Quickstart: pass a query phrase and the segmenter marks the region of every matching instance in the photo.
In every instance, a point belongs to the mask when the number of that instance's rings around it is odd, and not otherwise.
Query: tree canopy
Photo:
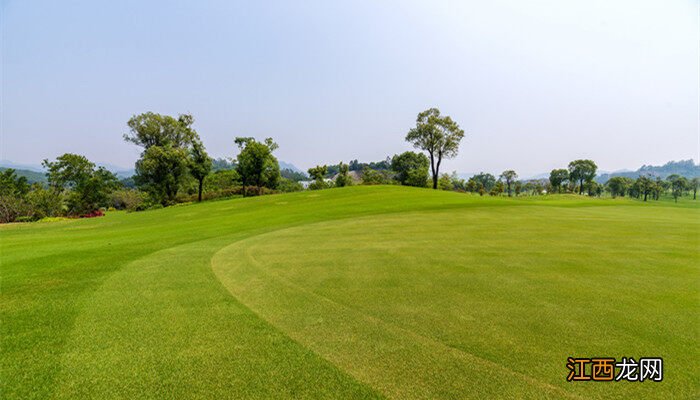
[[[264,142],[259,142],[251,137],[236,137],[235,142],[238,146],[240,151],[237,157],[237,171],[240,176],[244,188],[248,186],[255,186],[260,194],[263,187],[271,189],[276,189],[280,176],[280,172],[278,159],[271,153],[279,147],[271,138],[266,138]]]
[[[596,177],[597,166],[592,160],[584,159],[576,160],[569,163],[568,168],[569,172],[569,176],[572,181],[579,181],[579,194],[583,193],[585,183],[590,182]]]
[[[423,187],[427,186],[429,162],[428,157],[423,154],[410,151],[408,151],[394,156],[391,161],[391,168],[396,174],[396,179],[403,185],[410,186]]]
[[[452,158],[458,154],[459,146],[461,141],[464,136],[464,132],[455,121],[448,116],[442,116],[440,112],[437,108],[431,108],[418,114],[416,121],[416,126],[409,131],[406,137],[406,141],[412,143],[415,147],[428,152],[430,161],[433,185],[433,189],[438,189],[439,170],[442,160]]]

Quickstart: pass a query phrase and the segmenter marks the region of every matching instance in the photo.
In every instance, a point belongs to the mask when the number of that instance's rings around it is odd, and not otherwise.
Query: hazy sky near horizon
[[[591,158],[605,171],[690,158],[700,160],[700,48],[699,4],[697,0],[607,1],[271,1],[249,2],[221,1],[1,1],[2,78],[0,158],[33,165],[66,152],[82,153],[94,161],[132,168],[140,149],[122,140],[129,117],[147,110],[165,114],[192,113],[196,128],[213,157],[235,157],[234,136],[272,137],[279,143],[278,158],[304,168],[321,163],[377,160],[412,148],[403,140],[419,112],[432,106],[453,117],[467,133],[458,156],[444,165],[445,172],[497,172],[511,168],[526,176],[564,166],[572,159]]]

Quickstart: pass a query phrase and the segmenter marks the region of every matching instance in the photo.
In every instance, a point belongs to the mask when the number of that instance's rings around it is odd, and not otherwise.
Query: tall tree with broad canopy
[[[244,189],[244,195],[247,194],[246,187],[253,186],[257,188],[259,194],[261,194],[263,186],[270,189],[276,189],[280,176],[280,172],[278,160],[271,153],[279,147],[271,138],[266,138],[264,142],[259,142],[251,137],[236,137],[235,142],[238,146],[240,151],[237,157],[237,165],[236,169],[241,179]]]
[[[439,170],[442,160],[455,157],[458,153],[460,143],[464,135],[464,131],[460,129],[459,125],[448,116],[441,116],[440,111],[436,108],[431,108],[418,114],[416,121],[416,127],[411,129],[407,135],[406,140],[414,145],[414,147],[427,151],[429,155],[433,186],[433,190],[438,188]]]
[[[84,156],[67,153],[58,157],[55,161],[51,162],[45,159],[42,164],[46,169],[49,184],[58,194],[68,189],[67,203],[69,215],[80,215],[90,213],[105,205],[109,198],[109,194],[119,186],[118,180],[116,176],[102,167],[98,168]]]
[[[560,193],[562,184],[569,179],[569,171],[566,169],[553,169],[550,173],[549,180],[551,185],[553,189]]]
[[[203,181],[210,173],[212,169],[212,161],[205,149],[203,143],[199,140],[194,140],[189,155],[189,165],[188,165],[190,173],[198,182],[198,202],[202,202]]]
[[[507,192],[509,197],[512,197],[512,188],[513,184],[517,178],[518,177],[517,173],[513,170],[505,170],[507,171],[503,171],[500,177],[505,183]]]
[[[192,127],[194,120],[192,116],[187,114],[180,115],[176,118],[151,112],[134,116],[127,122],[131,132],[124,135],[125,141],[135,144],[143,148],[140,159],[136,162],[136,173],[135,180],[136,184],[150,194],[154,200],[164,205],[174,202],[182,181],[188,170],[188,156],[193,143],[199,140],[198,134]]]
[[[595,178],[597,169],[597,165],[591,160],[585,159],[580,160],[575,160],[569,163],[568,168],[569,172],[569,176],[571,180],[579,183],[579,194],[583,194],[584,188],[584,184],[591,181]]]
[[[410,151],[405,152],[394,156],[391,161],[391,169],[397,174],[396,178],[402,185],[420,187],[426,187],[428,182],[428,169],[430,164],[428,157],[423,154]]]

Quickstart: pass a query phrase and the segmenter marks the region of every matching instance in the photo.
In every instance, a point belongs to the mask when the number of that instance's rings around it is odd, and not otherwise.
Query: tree
[[[14,169],[10,168],[0,172],[0,195],[7,195],[19,197],[25,196],[30,191],[30,186],[26,177],[22,176],[17,176]]]
[[[345,164],[341,161],[338,165],[339,171],[335,181],[335,187],[343,187],[352,185],[352,181],[348,173],[349,169],[347,164]]]
[[[309,189],[314,190],[327,188],[328,184],[325,181],[325,177],[328,171],[328,167],[325,165],[316,165],[318,166],[308,169],[308,173],[311,178],[314,182],[309,185]]]
[[[549,180],[552,187],[558,193],[560,193],[562,184],[569,179],[569,171],[566,169],[553,169],[550,173]]]
[[[58,157],[55,162],[43,161],[43,166],[47,168],[48,184],[57,192],[69,191],[67,199],[68,213],[74,215],[81,215],[93,212],[106,204],[112,191],[118,187],[118,180],[116,176],[102,167],[95,168],[95,164],[91,162],[84,156],[67,153]]]
[[[237,171],[241,178],[244,189],[244,195],[247,186],[255,186],[258,190],[258,194],[262,194],[262,188],[266,187],[270,189],[275,189],[280,178],[280,173],[278,160],[271,153],[279,147],[271,138],[266,138],[264,142],[259,142],[250,137],[237,137],[234,142],[239,146],[240,152],[237,157]]]
[[[647,202],[648,195],[652,193],[653,188],[655,184],[653,180],[646,176],[640,176],[635,182],[633,186],[638,198],[643,195],[643,201]]]
[[[436,108],[432,108],[418,114],[416,122],[416,127],[410,130],[406,137],[406,141],[412,143],[415,147],[428,152],[430,160],[430,164],[433,184],[433,189],[438,189],[439,169],[443,158],[448,159],[457,155],[460,143],[464,135],[464,131],[460,129],[459,125],[448,116],[441,116],[440,111]]]
[[[438,188],[441,190],[446,190],[444,191],[452,190],[453,186],[451,178],[449,174],[445,173],[443,173],[440,177],[438,181]]]
[[[498,196],[504,192],[504,186],[503,182],[499,181],[497,181],[494,186],[493,186],[489,192],[490,196]]]
[[[680,176],[676,174],[674,174],[667,177],[667,179],[671,185],[672,194],[676,203],[677,203],[678,198],[682,196],[684,191],[689,187],[689,181],[684,177]]]
[[[513,196],[512,195],[512,186],[518,176],[516,172],[513,170],[506,170],[500,175],[500,179],[504,181],[505,181],[506,189],[507,192],[509,197]]]
[[[568,167],[569,171],[569,176],[572,181],[579,181],[579,194],[583,194],[584,184],[591,181],[595,178],[597,169],[597,165],[591,160],[576,160],[569,163]]]
[[[693,191],[693,200],[696,200],[696,196],[698,188],[700,185],[700,177],[694,177],[689,181],[689,185],[690,187]]]
[[[391,169],[396,172],[396,178],[400,183],[401,185],[421,187],[427,187],[429,160],[425,154],[408,151],[394,156],[391,161]]]
[[[488,192],[491,190],[496,183],[496,178],[491,174],[482,172],[475,175],[469,179],[477,182],[477,191],[479,186],[479,185],[484,188],[485,191]]]
[[[180,115],[176,118],[170,116],[147,112],[133,117],[127,122],[131,132],[124,135],[125,141],[135,144],[143,148],[140,159],[136,162],[136,175],[134,179],[137,185],[149,193],[154,200],[164,205],[174,202],[182,180],[188,169],[188,156],[193,143],[199,140],[198,134],[192,127],[194,120],[192,116],[187,114]]]
[[[198,182],[198,202],[202,202],[203,180],[208,176],[212,169],[212,160],[208,155],[201,140],[195,140],[190,150],[189,159],[189,165],[188,165],[190,173]]]
[[[620,176],[616,176],[609,179],[606,185],[611,194],[613,198],[620,196],[624,197],[626,192],[631,186],[634,182],[629,178]]]

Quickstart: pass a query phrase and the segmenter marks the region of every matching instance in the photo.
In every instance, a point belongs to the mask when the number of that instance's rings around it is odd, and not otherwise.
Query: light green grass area
[[[697,398],[700,394],[697,340],[700,329],[700,217],[700,210],[693,201],[649,203],[620,199],[590,199],[573,195],[508,199],[387,186],[357,187],[205,203],[139,213],[109,213],[105,218],[0,226],[2,342],[2,398],[486,398]],[[664,382],[566,382],[566,356],[664,357]]]

